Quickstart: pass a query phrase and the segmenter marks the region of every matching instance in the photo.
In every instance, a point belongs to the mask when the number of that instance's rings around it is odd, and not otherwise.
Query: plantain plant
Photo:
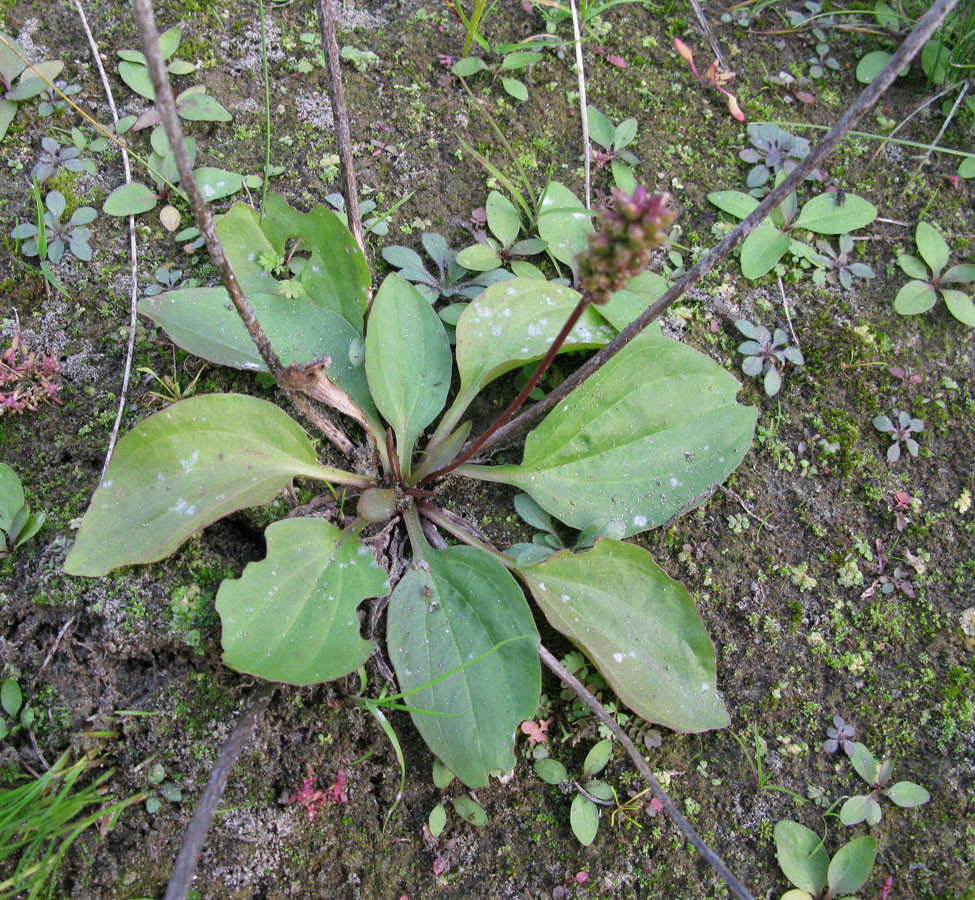
[[[322,464],[300,425],[271,402],[234,393],[187,398],[144,420],[122,439],[92,500],[65,566],[69,574],[96,577],[122,566],[163,560],[193,533],[236,510],[269,502],[297,476],[358,498],[354,517],[294,516],[267,527],[267,556],[221,586],[217,597],[227,666],[270,680],[305,686],[354,672],[374,652],[362,634],[356,608],[366,599],[389,597],[385,643],[402,690],[413,708],[447,715],[414,714],[414,723],[436,756],[471,788],[485,784],[490,773],[512,769],[515,728],[535,712],[540,692],[537,625],[526,592],[551,625],[583,649],[623,701],[644,718],[687,733],[722,727],[729,718],[716,693],[715,652],[686,589],[666,575],[631,538],[696,505],[737,466],[751,442],[757,413],[735,402],[738,381],[698,351],[649,330],[632,341],[562,402],[527,436],[521,461],[498,465],[476,455],[534,387],[555,353],[601,347],[645,307],[648,295],[623,288],[646,285],[641,273],[671,216],[665,199],[638,189],[631,198],[617,192],[597,231],[570,190],[551,185],[547,231],[561,258],[573,260],[582,292],[539,279],[515,278],[490,286],[467,306],[457,322],[455,354],[435,309],[412,285],[394,273],[385,278],[369,306],[370,276],[365,259],[345,225],[324,206],[301,214],[278,195],[268,196],[263,215],[240,202],[216,226],[233,272],[285,368],[282,382],[338,409],[359,423],[366,440],[354,472]],[[565,526],[606,536],[581,553],[565,550],[524,566],[491,545],[478,528],[439,504],[450,480],[459,476],[517,486]],[[222,288],[190,287],[145,297],[139,307],[181,347],[213,363],[254,371],[267,369]],[[505,373],[538,359],[544,362],[506,414],[473,443],[466,411],[478,393]],[[394,585],[362,539],[394,522],[409,535],[410,557]],[[482,657],[439,682],[439,675]]]

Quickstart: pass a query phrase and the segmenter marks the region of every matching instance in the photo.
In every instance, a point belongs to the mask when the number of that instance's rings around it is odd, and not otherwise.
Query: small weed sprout
[[[926,312],[936,304],[939,292],[949,311],[957,320],[970,327],[975,327],[975,303],[969,295],[958,289],[945,287],[950,284],[969,284],[975,280],[975,265],[957,265],[944,270],[951,250],[938,230],[928,223],[920,222],[916,228],[915,240],[921,259],[911,254],[901,254],[898,258],[898,265],[912,279],[899,290],[894,301],[894,308],[900,315],[913,315]]]
[[[33,351],[27,351],[23,348],[22,337],[18,331],[13,337],[9,346],[0,355],[0,417],[5,412],[20,413],[37,410],[39,403],[50,402],[60,404],[59,394],[62,386],[56,377],[62,371],[59,361],[48,353],[40,357]]]
[[[788,172],[809,153],[810,147],[808,140],[793,135],[773,124],[751,124],[747,126],[748,140],[753,146],[740,151],[739,156],[745,162],[753,165],[746,177],[746,185],[752,189],[762,188],[767,182],[781,171]]]
[[[835,714],[832,719],[834,727],[827,728],[827,739],[824,743],[823,748],[826,753],[832,754],[841,748],[849,756],[853,756],[855,745],[852,739],[855,737],[856,731],[855,727],[847,722],[839,714]]]
[[[746,356],[742,364],[742,372],[751,377],[756,377],[764,373],[764,389],[768,397],[774,396],[779,392],[782,382],[782,370],[789,363],[798,366],[804,365],[804,358],[799,348],[789,344],[788,337],[783,329],[777,327],[773,333],[763,326],[758,326],[745,319],[735,321],[735,326],[748,340],[739,345],[738,351]]]
[[[66,209],[66,199],[60,191],[52,190],[46,195],[44,203],[47,209],[43,217],[43,226],[46,237],[46,253],[42,253],[38,238],[41,230],[36,223],[21,222],[12,230],[11,235],[15,240],[24,241],[21,250],[26,256],[45,258],[55,265],[60,261],[66,249],[80,261],[91,261],[92,251],[88,241],[92,233],[86,226],[96,218],[98,212],[88,205],[77,208],[66,222],[60,221]]]
[[[892,418],[882,414],[877,416],[873,419],[873,426],[882,433],[890,434],[893,442],[888,449],[886,455],[889,462],[896,462],[901,456],[901,442],[903,442],[911,456],[917,457],[919,450],[919,445],[912,435],[922,432],[925,427],[923,420],[913,417],[905,411],[901,410],[894,413]]]
[[[876,274],[871,267],[863,263],[849,262],[849,256],[854,247],[853,239],[848,233],[839,236],[839,251],[835,251],[828,242],[820,240],[815,244],[821,252],[814,257],[814,262],[820,267],[813,273],[812,280],[819,285],[829,284],[834,285],[838,282],[846,291],[852,288],[853,278],[873,279]]]
[[[882,794],[902,808],[914,808],[930,801],[930,793],[918,784],[907,781],[900,781],[889,787],[885,787],[891,778],[893,765],[892,760],[888,759],[879,764],[865,745],[857,742],[851,755],[851,763],[854,769],[868,785],[871,789],[870,794],[852,796],[846,800],[840,811],[840,820],[846,825],[853,825],[864,822],[872,826],[880,822],[882,815],[879,799]]]
[[[55,139],[46,135],[41,141],[42,151],[38,162],[31,171],[32,177],[39,181],[43,181],[56,173],[60,169],[75,173],[86,172],[95,175],[95,167],[93,161],[81,158],[81,150],[76,146],[63,146]]]
[[[32,513],[25,502],[25,497],[21,481],[13,469],[4,463],[0,463],[0,560],[5,559],[40,530],[46,517],[44,512]],[[17,709],[12,711],[7,702],[8,692],[17,687],[14,681],[14,688],[8,688],[5,682],[4,691],[0,696],[4,710],[13,717],[20,708],[18,700]],[[10,732],[0,721],[0,739]],[[21,724],[28,728],[33,721],[33,713],[30,712],[31,723],[25,724],[21,713]]]

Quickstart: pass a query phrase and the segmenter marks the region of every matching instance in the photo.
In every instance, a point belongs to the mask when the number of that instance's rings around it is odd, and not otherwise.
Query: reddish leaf
[[[816,98],[812,93],[805,91],[796,91],[795,94],[796,98],[805,104],[813,104]]]
[[[619,68],[626,68],[627,64],[625,60],[621,57],[617,55],[607,55],[607,61]]]

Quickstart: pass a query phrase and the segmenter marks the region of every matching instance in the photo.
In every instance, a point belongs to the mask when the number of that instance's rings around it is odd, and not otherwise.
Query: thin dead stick
[[[706,17],[698,1],[699,0],[690,0],[693,10],[714,54],[722,69],[727,69],[726,63]]]
[[[800,344],[794,329],[789,310],[786,294],[784,290],[784,284],[781,276],[777,276],[780,293],[786,318],[793,341],[796,347],[801,350]]]
[[[585,76],[581,34],[575,0],[570,0],[570,6],[572,19],[579,92],[580,113],[583,141],[585,203],[587,209],[592,209],[591,194],[591,163]]]
[[[934,140],[932,142],[922,160],[915,171],[916,175],[920,170],[921,166],[927,163],[954,117],[959,107],[963,101],[969,87],[969,83],[966,79],[962,84],[960,92]]]
[[[103,480],[113,454],[124,411],[131,372],[137,324],[138,278],[138,258],[134,216],[130,215],[128,219],[131,269],[130,320],[125,362],[117,411],[111,432],[101,475]],[[86,36],[94,62],[98,70],[114,124],[118,126],[119,118],[112,90],[102,63],[100,55],[80,0],[73,0]],[[123,145],[121,149],[124,174],[126,184],[131,183],[131,168],[127,150]]]
[[[342,173],[344,194],[349,227],[360,249],[365,252],[364,236],[353,160],[350,128],[341,75],[339,51],[336,37],[334,16],[330,0],[316,0],[315,4],[318,17],[327,66],[327,80]]]
[[[481,449],[496,445],[526,427],[555,406],[638,335],[687,292],[689,288],[721,261],[791,193],[835,148],[861,117],[873,106],[894,80],[899,72],[918,52],[944,18],[957,4],[958,0],[937,0],[920,20],[873,82],[864,90],[818,144],[750,214],[636,319],[542,400],[496,431]]]
[[[539,644],[539,655],[543,663],[578,695],[600,721],[610,729],[614,736],[622,745],[640,773],[648,783],[654,795],[662,804],[679,829],[705,860],[721,877],[739,900],[755,900],[746,886],[740,882],[727,866],[701,838],[663,790],[643,756],[626,733],[595,697],[559,661],[545,646]]]
[[[233,272],[215,228],[214,222],[194,175],[176,110],[172,91],[158,45],[158,31],[150,0],[133,0],[135,18],[143,51],[147,61],[155,92],[157,108],[180,173],[182,189],[186,192],[198,227],[203,236],[212,262],[219,272],[232,302],[268,369],[294,406],[338,449],[349,457],[354,451],[354,445],[335,422],[319,413],[304,396],[282,384],[285,370],[267,338],[252,306],[245,296]]]
[[[238,720],[212,770],[206,786],[200,797],[172,871],[165,895],[165,900],[186,900],[198,860],[229,777],[240,753],[253,731],[276,689],[276,685],[267,685]]]

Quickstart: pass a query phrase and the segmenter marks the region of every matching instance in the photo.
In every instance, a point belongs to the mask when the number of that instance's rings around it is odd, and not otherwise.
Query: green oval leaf
[[[454,781],[455,777],[453,773],[437,759],[435,758],[433,763],[432,772],[432,776],[435,786],[442,790],[444,790]]]
[[[542,359],[581,298],[575,290],[542,280],[517,278],[491,285],[463,310],[456,327],[456,361],[462,384],[458,394],[437,430],[438,439],[454,426],[475,396],[488,384],[505,373],[529,362]],[[565,341],[563,350],[586,349],[602,346],[613,337],[613,332],[590,306],[584,313]]]
[[[582,845],[589,846],[595,838],[598,829],[599,817],[598,808],[587,798],[580,794],[576,794],[572,801],[570,808],[570,825],[574,835]]]
[[[483,59],[476,57],[466,57],[456,62],[453,66],[451,70],[454,74],[465,78],[484,70],[488,68],[486,63]]]
[[[389,583],[385,572],[377,565],[371,551],[353,535],[320,518],[294,518],[276,522],[266,529],[267,554],[263,561],[249,563],[239,579],[223,580],[216,598],[216,609],[222,620],[225,665],[266,680],[298,685],[316,684],[342,677],[362,665],[372,652],[372,644],[361,637],[356,611],[360,601],[389,593]]]
[[[798,217],[793,223],[793,229],[803,228],[821,234],[835,235],[844,234],[865,226],[874,220],[878,213],[877,208],[867,200],[852,194],[847,194],[842,204],[837,203],[837,193],[824,193],[808,201],[803,207]]]
[[[900,315],[912,315],[926,312],[934,306],[937,300],[937,294],[929,283],[921,281],[910,281],[899,289],[894,301],[894,308]]]
[[[675,515],[700,505],[709,496],[711,485],[722,482],[737,466],[751,444],[757,410],[737,404],[734,398],[740,386],[736,378],[698,351],[667,338],[644,334],[634,339],[547,415],[539,427],[528,436],[521,465],[459,467],[456,472],[485,480],[506,482],[526,491],[545,509],[579,531],[604,518],[622,521],[626,537],[665,522]]]
[[[607,765],[612,754],[612,741],[607,738],[598,742],[591,748],[586,757],[583,766],[583,772],[582,779],[586,780],[599,773]]]
[[[208,94],[194,91],[185,92],[178,97],[176,103],[177,112],[181,118],[191,121],[222,122],[231,121],[232,116],[220,103]]]
[[[609,303],[595,307],[595,311],[609,322],[616,330],[620,331],[634,320],[665,293],[670,286],[670,282],[662,276],[648,272],[643,272],[628,281],[623,289],[611,294]],[[655,321],[645,330],[657,334],[661,333],[659,321]]]
[[[437,803],[431,811],[428,817],[428,825],[431,835],[434,839],[438,838],[445,828],[446,822],[446,812],[442,803]]]
[[[497,191],[492,190],[489,194],[485,206],[488,227],[493,235],[499,240],[504,248],[510,248],[517,238],[521,230],[521,223],[517,211],[511,202]]]
[[[874,51],[865,55],[858,64],[856,70],[856,77],[859,82],[863,84],[870,84],[893,56],[885,51]]]
[[[123,59],[118,66],[118,72],[123,81],[136,93],[148,100],[154,101],[155,97],[151,77],[147,65]]]
[[[172,553],[187,537],[235,510],[268,503],[298,474],[323,481],[340,473],[317,464],[314,448],[299,425],[272,403],[243,395],[213,394],[186,399],[144,420],[120,440],[102,483],[98,486],[64,567],[70,575],[100,576],[119,566],[158,561]]]
[[[540,694],[540,665],[537,655],[537,632],[527,603],[515,580],[500,563],[475,548],[453,547],[446,551],[428,551],[425,557],[428,568],[410,568],[394,590],[389,603],[386,641],[402,690],[410,692],[458,666],[487,655],[432,685],[407,696],[406,702],[417,709],[445,713],[437,716],[411,713],[414,723],[431,750],[469,788],[486,785],[490,771],[509,771],[514,765],[515,728],[535,713]]]
[[[486,243],[477,243],[461,250],[457,255],[456,261],[461,266],[472,271],[489,271],[496,268],[502,264],[502,260],[495,248]]]
[[[789,248],[790,238],[767,220],[758,225],[745,239],[742,245],[740,259],[742,272],[748,279],[756,279],[766,274],[774,267]]]
[[[574,194],[560,183],[554,181],[549,183],[540,200],[538,223],[539,237],[547,242],[549,251],[554,258],[568,265],[576,273],[576,255],[588,247],[588,234],[594,230],[590,220],[591,214]]]
[[[899,781],[883,792],[897,805],[904,808],[912,808],[927,803],[930,799],[930,793],[921,786],[908,781]]]
[[[777,860],[785,876],[798,888],[818,897],[827,883],[829,858],[819,835],[799,823],[787,820],[781,820],[775,826],[774,833]]]
[[[854,742],[854,751],[851,757],[851,764],[854,769],[869,786],[873,787],[877,780],[879,773],[879,767],[877,762],[871,751],[863,744],[859,742]]]
[[[616,129],[608,118],[594,106],[590,105],[587,108],[587,120],[590,140],[607,150],[612,149],[616,134]]]
[[[488,824],[488,818],[482,807],[470,797],[462,796],[451,798],[451,801],[458,815],[470,824],[478,827],[482,827]]]
[[[159,35],[158,44],[158,48],[163,60],[167,60],[174,54],[178,47],[181,39],[181,26],[175,26]]]
[[[949,247],[938,230],[928,223],[920,222],[916,230],[916,243],[920,254],[935,276],[939,275],[946,264],[949,256]]]
[[[964,178],[968,178],[975,177],[975,155],[969,155],[962,159],[957,172],[958,176]]]
[[[23,697],[21,689],[17,681],[13,678],[6,678],[0,687],[0,704],[5,712],[12,718],[16,717],[21,708],[23,701]]]
[[[568,773],[564,765],[559,761],[549,758],[538,759],[534,763],[534,768],[537,775],[546,783],[555,785],[560,784],[568,780]]]
[[[103,206],[103,213],[114,216],[122,216],[137,215],[151,210],[157,205],[158,199],[156,192],[142,184],[135,182],[130,182],[114,190],[108,197]]]
[[[941,293],[950,312],[957,320],[970,327],[975,327],[975,305],[971,297],[961,291],[950,289],[942,288]]]
[[[517,79],[502,76],[501,80],[504,90],[512,97],[520,102],[525,102],[528,98],[528,90],[524,83]]]
[[[401,463],[407,475],[415,439],[443,408],[450,385],[452,361],[448,339],[438,315],[416,289],[397,275],[391,274],[384,281],[374,300],[366,336],[366,374],[377,407],[395,431]]]
[[[930,276],[927,269],[920,259],[910,254],[900,254],[896,259],[901,270],[911,278],[923,281],[927,281]]]
[[[840,820],[844,825],[851,826],[867,820],[875,809],[879,812],[879,804],[871,795],[855,795],[846,800],[840,810]]]
[[[720,191],[708,194],[707,199],[723,211],[739,219],[745,219],[759,204],[759,200],[747,194],[737,191]]]
[[[0,32],[0,77],[9,84],[25,70],[27,54],[25,49],[9,35],[4,32]]]
[[[873,837],[863,836],[849,842],[837,852],[829,863],[828,872],[828,882],[831,895],[849,894],[859,889],[866,881],[872,869],[877,850],[877,843]]]
[[[25,504],[25,497],[21,481],[14,470],[5,463],[0,463],[0,530],[9,534],[13,522],[17,514]]]
[[[621,700],[643,718],[679,731],[696,732],[727,726],[729,718],[716,694],[716,666],[714,650],[688,592],[681,584],[669,578],[654,562],[647,551],[635,545],[601,538],[591,550],[576,555],[566,550],[518,571],[551,625],[583,648]]]
[[[210,167],[200,167],[193,172],[205,200],[212,201],[234,194],[241,190],[243,186],[243,177],[237,173]]]

